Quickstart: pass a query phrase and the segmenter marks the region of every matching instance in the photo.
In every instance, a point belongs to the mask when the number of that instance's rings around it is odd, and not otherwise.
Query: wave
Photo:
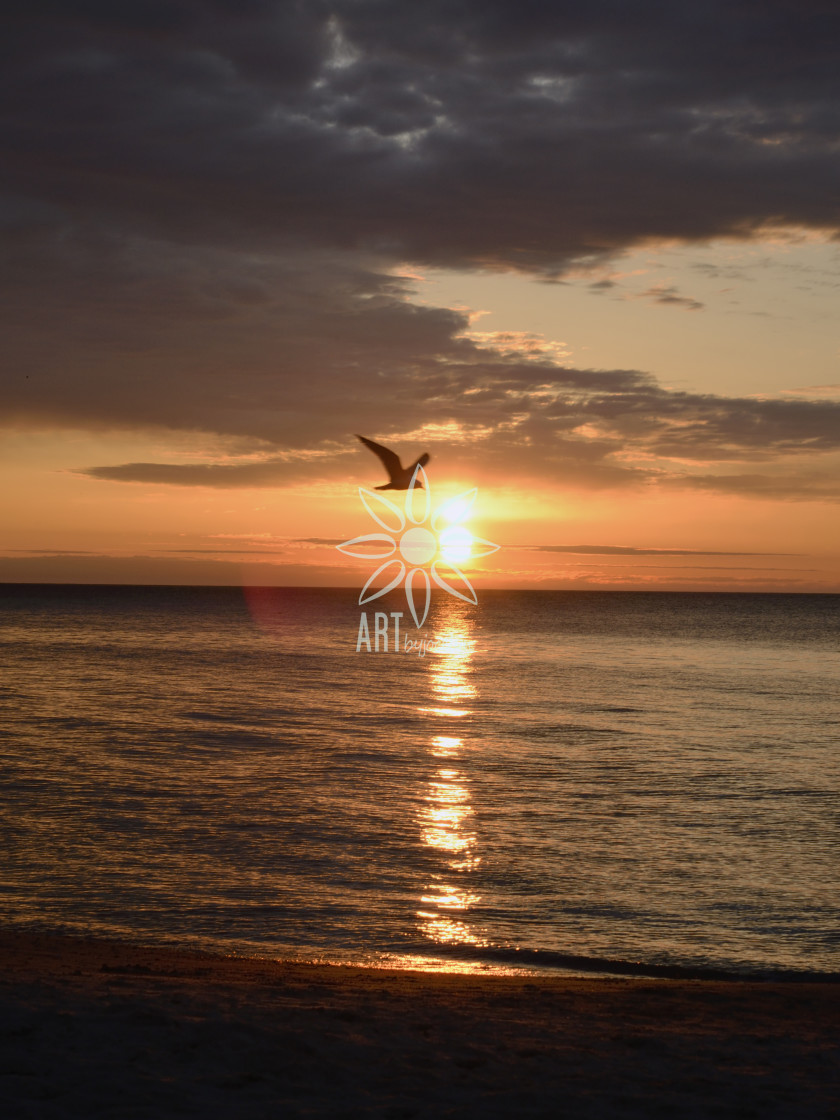
[[[802,969],[770,969],[757,966],[719,967],[685,964],[649,962],[616,958],[592,956],[541,949],[483,946],[435,946],[435,956],[455,960],[510,965],[547,971],[565,970],[610,975],[688,980],[741,981],[755,981],[793,983],[840,983],[840,972]]]

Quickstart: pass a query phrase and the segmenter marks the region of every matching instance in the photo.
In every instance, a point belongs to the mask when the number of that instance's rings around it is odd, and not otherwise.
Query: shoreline
[[[48,934],[0,931],[0,1027],[3,1091],[9,1117],[158,1117],[389,1116],[392,1120],[439,1116],[541,1116],[560,1111],[574,1117],[726,1116],[809,1117],[836,1115],[840,1096],[840,1005],[835,984],[828,983],[416,971],[266,960]]]

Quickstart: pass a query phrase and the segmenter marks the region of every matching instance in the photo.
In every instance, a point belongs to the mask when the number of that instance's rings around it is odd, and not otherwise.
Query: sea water
[[[0,882],[3,926],[189,946],[248,955],[438,968],[559,967],[671,975],[836,976],[840,969],[840,596],[586,592],[482,592],[477,607],[442,594],[418,631],[399,589],[363,609],[354,590],[8,586],[0,587]],[[364,609],[371,641],[359,630]]]

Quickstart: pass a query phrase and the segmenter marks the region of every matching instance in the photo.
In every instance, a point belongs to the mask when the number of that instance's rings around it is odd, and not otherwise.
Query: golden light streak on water
[[[473,700],[476,695],[476,688],[465,681],[460,673],[450,668],[432,674],[432,688],[440,695],[450,702],[457,701],[462,703],[466,700]]]
[[[461,718],[472,714],[470,709],[432,708],[422,707],[417,709],[420,713],[453,718]]]
[[[458,753],[463,744],[463,739],[458,737],[438,735],[433,737],[432,742],[432,754],[436,757],[450,757]]]
[[[442,763],[429,781],[419,819],[422,842],[444,859],[440,871],[423,889],[420,899],[423,908],[417,911],[419,929],[425,937],[438,944],[459,944],[482,945],[487,942],[473,929],[468,913],[481,899],[467,888],[464,876],[480,865],[476,834],[470,828],[473,815],[467,774],[452,765],[464,755],[466,748],[465,737],[435,734],[429,739],[430,755]],[[418,709],[426,715],[468,720],[473,710],[463,703],[475,699],[477,691],[471,680],[471,661],[475,644],[471,635],[472,625],[469,617],[453,612],[451,619],[436,635],[436,650],[429,677],[432,694],[438,706]]]

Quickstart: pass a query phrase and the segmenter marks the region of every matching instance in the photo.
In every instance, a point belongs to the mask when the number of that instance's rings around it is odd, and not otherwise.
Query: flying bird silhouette
[[[357,434],[357,438],[379,458],[388,472],[389,480],[387,484],[375,487],[376,490],[408,490],[411,486],[412,479],[417,466],[423,467],[430,461],[430,455],[426,452],[415,462],[404,469],[399,458],[395,452],[375,442]],[[423,488],[419,480],[415,483],[417,488]]]

